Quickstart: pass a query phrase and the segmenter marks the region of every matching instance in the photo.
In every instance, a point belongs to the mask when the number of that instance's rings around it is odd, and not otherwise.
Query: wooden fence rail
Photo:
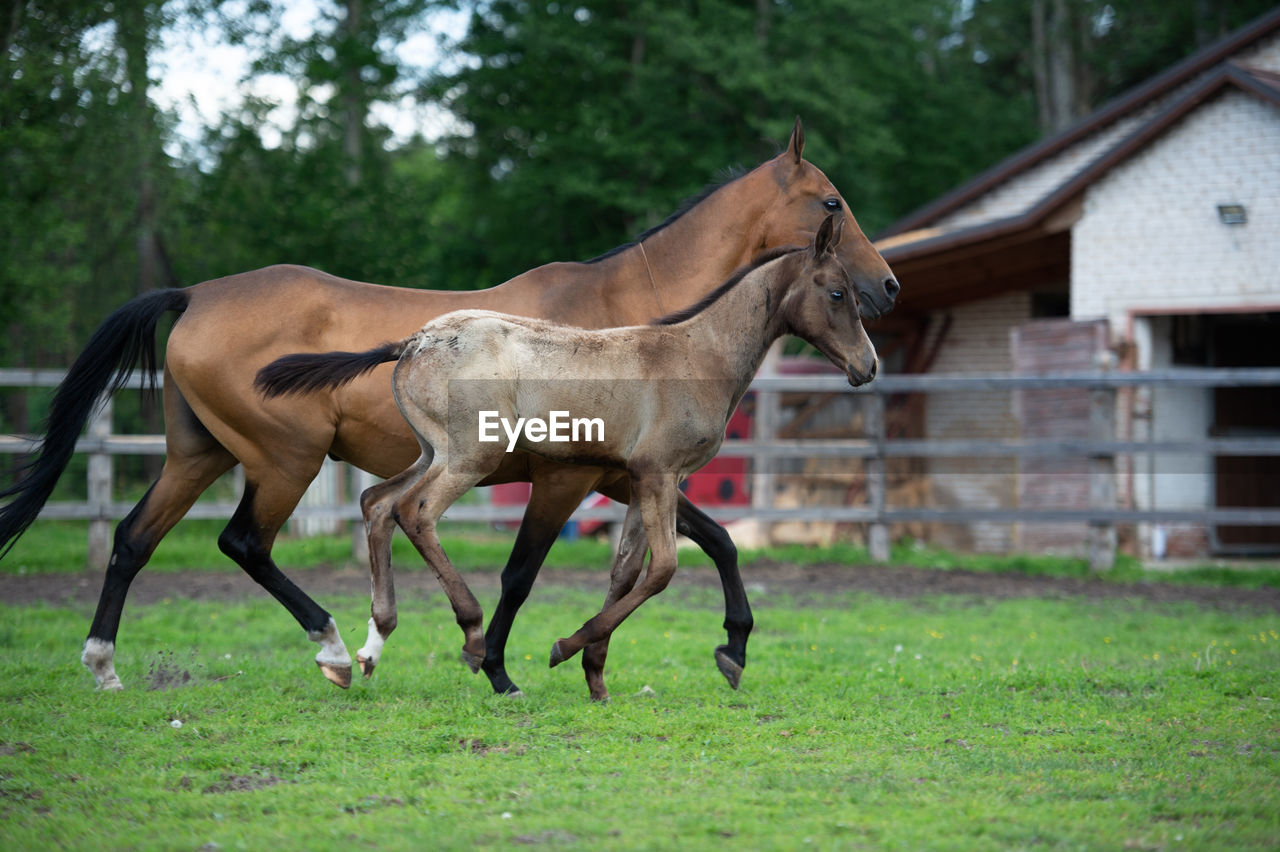
[[[766,522],[797,520],[867,523],[869,551],[874,559],[888,559],[889,524],[912,521],[944,523],[1001,522],[1082,522],[1090,525],[1090,563],[1102,571],[1114,561],[1116,523],[1186,522],[1190,523],[1280,526],[1280,508],[1127,509],[1116,506],[1115,465],[1117,457],[1139,455],[1280,456],[1280,437],[1214,437],[1197,440],[1119,440],[1115,438],[1116,390],[1135,387],[1196,388],[1280,386],[1280,368],[1175,369],[1136,372],[1101,371],[1049,374],[885,375],[866,387],[850,388],[842,375],[760,375],[751,385],[757,396],[756,438],[749,440],[726,440],[720,456],[751,458],[756,473],[751,505],[716,507],[713,514],[722,521],[751,518]],[[1051,508],[895,507],[886,504],[886,458],[1086,458],[1090,460],[1090,508]],[[893,395],[1052,389],[1081,388],[1090,390],[1090,437],[1086,439],[892,439],[885,435],[885,401]],[[92,419],[76,450],[89,455],[88,498],[85,502],[57,502],[46,505],[41,518],[90,520],[89,564],[103,565],[110,550],[110,523],[125,516],[133,505],[111,499],[111,458],[116,455],[164,455],[164,436],[111,434],[111,406],[108,400]],[[775,507],[765,480],[777,459],[785,458],[858,458],[866,461],[867,505]],[[777,399],[781,393],[851,393],[869,398],[863,412],[868,438],[852,440],[790,440],[778,438]],[[524,506],[469,504],[452,506],[447,517],[457,521],[507,522],[521,519]],[[0,369],[0,387],[56,387],[64,377],[61,370]],[[359,521],[360,512],[354,495],[333,505],[301,505],[293,516]],[[194,518],[230,518],[235,503],[198,501],[187,515]],[[36,447],[30,436],[0,435],[0,454],[28,454]],[[622,520],[621,507],[583,507],[574,514],[575,520]],[[126,387],[144,387],[136,376]]]

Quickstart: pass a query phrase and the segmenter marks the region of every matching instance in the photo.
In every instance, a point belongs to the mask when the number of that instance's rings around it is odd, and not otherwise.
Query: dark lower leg
[[[162,538],[186,512],[199,494],[217,477],[234,465],[234,459],[219,447],[213,447],[204,453],[188,457],[175,453],[167,461],[160,477],[116,528],[112,550],[99,600],[82,655],[82,662],[91,669],[100,688],[119,689],[122,685],[114,670],[114,647],[126,597],[133,580],[148,560]]]
[[[516,614],[527,598],[547,554],[570,516],[590,490],[595,475],[564,477],[552,482],[535,477],[530,501],[516,538],[512,553],[501,575],[501,595],[485,635],[486,653],[482,667],[494,690],[501,695],[520,692],[505,670],[505,649]]]
[[[322,647],[315,660],[327,679],[339,687],[349,688],[351,680],[350,658],[332,617],[283,574],[271,558],[270,549],[278,530],[300,496],[302,490],[274,490],[270,493],[260,490],[254,480],[246,481],[244,494],[232,518],[218,539],[220,549],[284,606],[307,632],[308,638]]]
[[[532,522],[527,514],[520,527],[512,553],[501,575],[501,594],[485,634],[486,653],[482,668],[496,693],[509,694],[520,692],[505,670],[505,649],[516,614],[528,597],[533,584],[549,550],[563,526],[563,522],[558,526],[540,522]]]
[[[331,620],[331,615],[308,596],[283,574],[271,558],[270,549],[279,528],[279,522],[258,520],[259,509],[254,506],[258,491],[255,483],[247,482],[243,497],[227,526],[219,537],[218,544],[223,553],[233,560],[255,581],[280,602],[310,635],[323,632]]]
[[[677,511],[677,530],[692,540],[712,558],[719,574],[725,599],[725,619],[723,624],[728,636],[728,644],[716,647],[715,656],[719,669],[733,688],[737,689],[746,663],[746,648],[749,634],[753,626],[753,619],[739,569],[736,548],[728,534],[722,527],[681,495]]]

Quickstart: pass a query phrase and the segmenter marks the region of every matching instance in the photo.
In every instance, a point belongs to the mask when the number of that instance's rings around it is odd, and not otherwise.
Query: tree
[[[829,0],[799,4],[735,0],[541,3],[496,0],[463,4],[472,15],[451,66],[435,76],[427,92],[457,117],[466,130],[445,141],[450,165],[462,172],[475,206],[472,220],[492,251],[481,279],[493,283],[542,261],[590,256],[661,220],[680,200],[732,164],[751,165],[777,152],[797,114],[806,121],[811,156],[845,189],[860,216],[883,224],[898,201],[878,163],[895,160],[903,140],[891,122],[894,90],[912,73],[915,48],[909,24],[913,12],[929,5],[925,0]]]

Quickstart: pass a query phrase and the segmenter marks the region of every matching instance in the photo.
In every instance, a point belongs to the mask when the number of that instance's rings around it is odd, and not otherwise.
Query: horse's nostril
[[[884,290],[890,299],[894,299],[900,291],[900,285],[896,278],[891,277],[884,280]]]

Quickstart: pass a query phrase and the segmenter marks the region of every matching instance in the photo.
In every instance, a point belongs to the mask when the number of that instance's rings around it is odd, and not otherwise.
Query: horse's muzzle
[[[875,378],[878,368],[878,358],[874,358],[871,363],[869,369],[865,370],[860,370],[850,363],[846,364],[846,374],[851,385],[855,387],[867,384]]]

